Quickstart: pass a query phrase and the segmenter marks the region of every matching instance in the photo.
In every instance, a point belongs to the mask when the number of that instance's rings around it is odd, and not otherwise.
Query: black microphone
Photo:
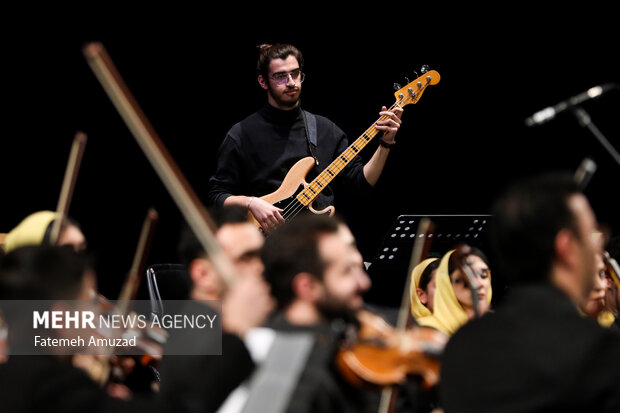
[[[530,127],[542,124],[553,119],[558,114],[580,104],[585,101],[596,98],[609,91],[619,87],[618,85],[611,83],[607,83],[599,86],[595,86],[580,94],[576,95],[553,106],[550,106],[535,113],[525,120],[526,125]]]

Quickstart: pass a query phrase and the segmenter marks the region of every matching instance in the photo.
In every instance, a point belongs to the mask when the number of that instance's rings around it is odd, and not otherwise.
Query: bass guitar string
[[[326,170],[330,169],[333,166],[337,166],[337,173],[339,173],[357,153],[352,148],[361,137],[365,135],[374,138],[374,135],[370,136],[369,131],[376,132],[376,129],[372,130],[376,126],[376,122],[369,128],[331,164],[308,185],[302,192],[313,186],[316,182],[320,182],[323,184],[316,194],[316,196],[306,206],[296,198],[285,207],[282,215],[285,221],[294,218],[298,213],[302,211],[304,207],[309,206],[318,196],[322,190],[331,180],[324,175]],[[402,97],[387,110],[392,110],[397,106],[402,108]],[[346,163],[342,161],[341,156],[345,156],[348,160]],[[430,81],[427,81],[421,89],[424,90]],[[387,119],[387,116],[382,116],[378,121]],[[415,100],[419,99],[419,93]],[[349,155],[354,155],[350,159]]]

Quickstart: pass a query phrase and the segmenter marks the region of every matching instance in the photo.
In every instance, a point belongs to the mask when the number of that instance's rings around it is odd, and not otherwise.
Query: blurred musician
[[[580,412],[585,411],[620,412],[620,368],[620,337],[608,329],[604,329],[595,322],[579,315],[577,306],[586,299],[593,286],[596,254],[601,252],[600,242],[592,237],[598,224],[586,197],[581,193],[570,175],[551,174],[520,183],[509,190],[498,200],[494,208],[493,245],[496,245],[501,273],[512,279],[511,293],[494,312],[468,323],[453,335],[446,348],[442,361],[441,401],[446,413],[461,412],[522,412],[545,411]]]

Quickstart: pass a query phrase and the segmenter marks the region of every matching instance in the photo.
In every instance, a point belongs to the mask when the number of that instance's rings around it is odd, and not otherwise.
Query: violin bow
[[[411,306],[410,290],[412,282],[412,274],[415,267],[428,256],[430,250],[432,235],[434,231],[434,224],[428,217],[423,217],[418,225],[417,234],[418,236],[413,246],[409,264],[408,273],[402,298],[396,327],[402,330],[406,329],[412,319]]]
[[[135,300],[142,277],[146,269],[146,263],[154,235],[155,229],[159,216],[155,209],[150,208],[147,212],[142,228],[137,247],[131,267],[126,280],[121,290],[118,300],[120,304]],[[125,313],[129,308],[121,308]]]
[[[66,219],[77,179],[78,172],[80,167],[87,139],[87,135],[82,132],[77,132],[74,138],[67,165],[56,210],[57,216],[52,225],[50,236],[50,245],[56,245],[58,241],[63,223]]]
[[[434,230],[434,224],[428,217],[423,217],[418,225],[417,233],[418,235],[412,248],[407,276],[396,325],[396,329],[403,331],[407,328],[413,319],[411,312],[411,304],[410,291],[412,280],[412,274],[415,267],[429,254],[431,241],[429,234],[432,234]],[[378,413],[389,413],[394,411],[396,403],[397,390],[395,386],[384,387],[382,391]]]
[[[222,252],[215,238],[214,233],[216,228],[206,209],[167,150],[123,80],[110,57],[102,44],[98,42],[91,42],[84,47],[83,53],[90,67],[119,113],[147,158],[177,205],[186,221],[193,231],[210,258],[221,277],[226,287],[231,285],[236,278],[232,265]]]
[[[119,298],[114,309],[115,314],[125,315],[129,313],[129,307],[130,301],[135,299],[141,279],[141,275],[145,272],[146,262],[154,234],[156,224],[158,220],[158,214],[155,210],[151,208],[147,212],[141,231],[134,257],[132,265],[119,295]],[[109,360],[113,352],[111,348],[108,348],[101,361],[103,370],[98,383],[103,387],[108,382],[111,371],[111,365]]]
[[[479,307],[479,299],[477,291],[481,287],[472,268],[466,257],[471,254],[471,247],[466,244],[460,244],[455,250],[456,258],[460,268],[465,276],[465,281],[471,293],[472,299],[472,304],[474,312],[474,318],[480,318]]]
[[[84,152],[88,136],[82,132],[77,132],[74,138],[67,165],[56,210],[57,216],[52,226],[50,240],[52,245],[57,244],[63,223],[66,219]],[[123,315],[129,310],[128,306],[129,300],[135,299],[140,281],[140,276],[143,272],[148,254],[158,216],[156,210],[152,209],[147,213],[132,266],[122,290],[116,310]],[[108,381],[110,370],[109,358],[112,352],[108,350],[108,354],[103,355],[102,366],[102,374],[99,379],[102,386]]]

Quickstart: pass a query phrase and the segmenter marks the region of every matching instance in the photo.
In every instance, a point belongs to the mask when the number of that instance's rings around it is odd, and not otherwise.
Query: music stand
[[[162,301],[169,300],[185,300],[189,299],[192,282],[184,265],[173,263],[166,263],[162,264],[154,264],[147,267],[146,274],[146,283],[142,285],[142,290],[147,289],[142,294],[147,296],[151,303],[151,312],[160,316],[164,314],[163,304]]]
[[[385,307],[399,307],[405,285],[413,246],[416,239],[425,235],[417,233],[419,223],[422,218],[426,217],[430,218],[434,225],[434,232],[428,237],[432,237],[429,257],[440,257],[460,243],[464,243],[477,248],[488,254],[489,248],[487,237],[488,228],[492,215],[400,215],[394,222],[390,229],[384,237],[382,244],[374,256],[367,271],[372,281],[372,287],[366,294],[364,298],[367,303]]]

